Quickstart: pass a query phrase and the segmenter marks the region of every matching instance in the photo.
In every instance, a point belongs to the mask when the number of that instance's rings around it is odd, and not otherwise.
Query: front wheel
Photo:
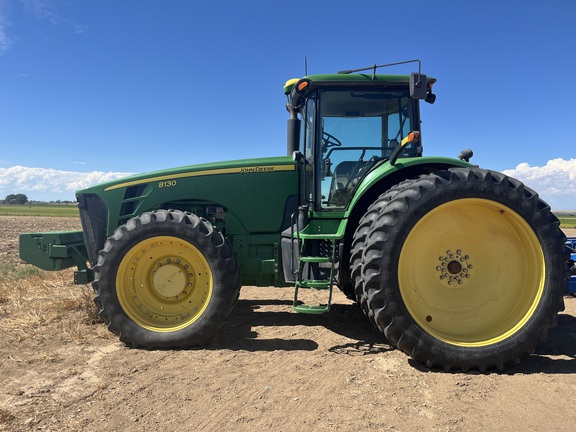
[[[502,368],[508,361],[518,362],[521,356],[532,351],[554,321],[557,313],[563,307],[564,251],[564,236],[549,208],[534,192],[519,182],[500,173],[485,170],[458,168],[426,175],[411,181],[379,210],[364,241],[359,288],[360,304],[389,341],[408,354],[431,367],[470,369]]]
[[[220,329],[231,312],[238,298],[240,287],[238,265],[232,249],[223,236],[206,221],[192,214],[179,211],[161,210],[144,214],[119,227],[107,241],[98,258],[93,286],[96,294],[95,301],[100,309],[100,315],[120,340],[131,346],[147,348],[183,348],[205,344]]]

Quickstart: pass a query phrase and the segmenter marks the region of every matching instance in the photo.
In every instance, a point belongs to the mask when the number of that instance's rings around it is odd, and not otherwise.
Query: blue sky
[[[438,102],[422,107],[424,152],[428,155],[457,156],[464,147],[474,149],[473,161],[482,167],[508,172],[535,188],[556,209],[576,209],[576,147],[570,134],[576,119],[575,96],[576,3],[572,0],[459,2],[446,0],[398,2],[384,1],[271,1],[215,2],[184,0],[0,0],[0,199],[10,193],[24,193],[34,200],[74,199],[73,189],[122,175],[196,163],[285,154],[286,109],[282,87],[287,79],[304,75],[304,57],[308,60],[308,73],[322,73],[417,58],[422,60],[423,72],[439,79],[434,88]],[[410,73],[415,65],[396,68],[390,73]]]

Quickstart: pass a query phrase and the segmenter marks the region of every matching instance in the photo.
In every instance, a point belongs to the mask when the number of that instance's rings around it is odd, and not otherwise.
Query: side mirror
[[[426,75],[419,73],[411,73],[410,78],[409,86],[410,90],[410,96],[415,99],[426,99],[428,91],[427,79]]]
[[[436,100],[436,95],[429,91],[425,99],[425,103],[426,102],[433,105]]]

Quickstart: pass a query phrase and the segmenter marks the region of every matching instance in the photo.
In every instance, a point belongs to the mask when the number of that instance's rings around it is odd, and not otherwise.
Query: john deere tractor
[[[379,74],[385,65],[289,80],[284,87],[289,115],[286,156],[194,165],[137,175],[80,190],[76,193],[83,231],[24,234],[20,237],[20,254],[23,260],[49,271],[76,266],[75,283],[92,283],[100,315],[110,330],[129,346],[147,348],[185,348],[205,344],[224,325],[238,298],[241,285],[295,287],[293,310],[299,313],[328,313],[334,285],[355,301],[391,344],[429,367],[483,370],[502,367],[533,351],[563,308],[567,274],[564,236],[548,205],[520,181],[470,163],[471,151],[466,150],[457,158],[423,156],[419,101],[434,102],[433,84],[436,80],[421,73],[419,60],[418,71],[408,76]],[[300,301],[312,289],[326,298],[311,304]]]

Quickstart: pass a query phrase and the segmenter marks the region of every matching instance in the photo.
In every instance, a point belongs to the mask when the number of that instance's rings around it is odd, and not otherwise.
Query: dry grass
[[[87,285],[76,285],[72,283],[73,278],[71,270],[59,272],[46,272],[31,266],[3,264],[0,268],[0,333],[6,342],[20,342],[30,338],[42,338],[48,328],[61,333],[68,340],[78,343],[83,343],[88,339],[94,337],[94,324],[100,323],[98,315],[98,310],[92,299],[92,289]]]
[[[0,408],[0,426],[1,424],[10,422],[16,418],[11,412],[6,409],[2,408]]]

